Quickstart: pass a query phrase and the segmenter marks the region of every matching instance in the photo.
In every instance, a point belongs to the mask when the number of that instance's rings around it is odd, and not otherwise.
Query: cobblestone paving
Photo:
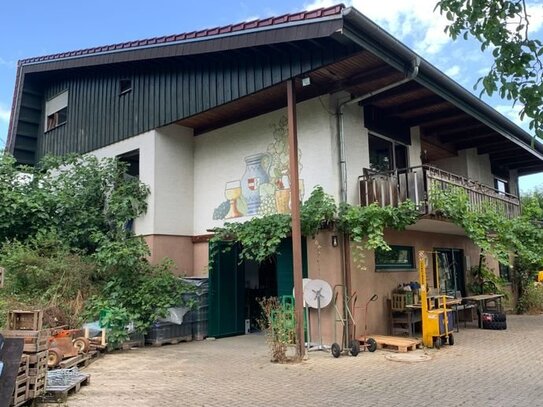
[[[309,360],[297,365],[280,365],[269,363],[264,336],[254,335],[134,350],[106,355],[85,370],[92,375],[91,384],[69,399],[68,407],[182,406],[444,406],[543,406],[543,316],[508,316],[508,331],[489,331],[469,327],[456,334],[455,346],[426,351],[432,358],[429,362],[408,363],[386,360],[387,351],[363,352],[357,357],[343,356],[337,359],[324,352],[311,352]]]

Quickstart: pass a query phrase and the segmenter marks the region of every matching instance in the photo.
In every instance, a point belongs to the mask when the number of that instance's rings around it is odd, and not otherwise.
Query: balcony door
[[[404,169],[408,167],[407,151],[407,147],[403,144],[391,139],[382,136],[378,136],[374,134],[369,134],[369,148],[370,170],[377,172],[385,172],[400,169]]]

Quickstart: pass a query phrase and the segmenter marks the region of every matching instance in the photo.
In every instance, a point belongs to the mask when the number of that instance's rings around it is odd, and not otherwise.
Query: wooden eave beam
[[[404,119],[406,123],[410,126],[432,127],[443,126],[447,124],[449,125],[458,121],[462,122],[468,117],[466,114],[456,109],[449,109],[444,111],[429,113],[417,116],[413,115]]]
[[[442,133],[428,133],[426,128],[422,127],[425,134],[429,134],[439,138],[441,142],[446,143],[458,143],[480,139],[484,139],[496,135],[497,133],[489,129],[483,125],[476,126],[470,127],[465,127],[452,129],[446,132],[444,129]],[[451,127],[449,126],[443,126],[446,127]]]
[[[521,148],[513,144],[502,138],[500,141],[486,143],[478,147],[477,148],[479,154],[491,154],[504,151],[504,149],[512,149],[516,150],[523,151]],[[495,136],[500,137],[498,134]]]
[[[364,99],[364,105],[375,104],[387,99],[397,97],[401,95],[404,96],[407,94],[420,92],[422,87],[415,82],[411,81],[406,83],[402,85],[381,93],[377,95]]]

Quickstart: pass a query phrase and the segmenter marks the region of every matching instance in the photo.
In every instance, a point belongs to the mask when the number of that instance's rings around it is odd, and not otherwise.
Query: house
[[[100,156],[116,156],[130,163],[131,172],[151,187],[148,213],[135,223],[136,232],[146,237],[155,262],[166,256],[174,260],[180,273],[195,276],[207,276],[209,230],[228,221],[242,221],[265,214],[288,212],[291,198],[288,174],[286,81],[295,81],[301,194],[305,199],[317,184],[340,201],[363,205],[376,201],[393,204],[408,196],[426,208],[419,221],[405,231],[386,231],[386,237],[396,257],[383,262],[371,252],[366,256],[364,270],[351,266],[350,279],[343,281],[342,250],[332,231],[304,239],[304,273],[310,277],[325,280],[334,286],[348,283],[362,302],[377,293],[380,299],[369,312],[368,328],[375,333],[386,333],[388,317],[385,300],[397,285],[419,279],[414,259],[418,250],[439,251],[441,266],[451,273],[450,287],[465,293],[466,271],[479,260],[479,249],[452,223],[434,217],[424,202],[430,179],[471,189],[471,198],[499,202],[511,216],[519,215],[518,176],[543,171],[543,145],[531,146],[531,136],[489,107],[356,10],[338,6],[181,34],[122,43],[21,60],[18,65],[7,149],[23,164],[33,164],[46,154],[91,153]],[[239,263],[235,252],[222,253],[210,273],[213,281],[210,330],[216,336],[243,333],[245,319],[253,317],[255,296],[290,293],[293,285],[290,244],[286,240],[276,258],[263,264]],[[334,312],[331,306],[323,310],[324,341],[331,341]],[[362,325],[362,312],[357,312],[355,319]],[[496,261],[488,263],[498,271]],[[430,275],[437,266],[430,264]]]

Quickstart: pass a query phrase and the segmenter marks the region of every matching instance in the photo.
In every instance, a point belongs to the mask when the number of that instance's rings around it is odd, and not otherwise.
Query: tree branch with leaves
[[[543,46],[541,40],[530,38],[530,16],[525,0],[439,0],[435,8],[445,15],[450,24],[444,30],[455,41],[459,36],[467,40],[470,36],[480,42],[482,51],[491,50],[494,62],[488,73],[476,82],[474,89],[482,85],[481,95],[485,93],[490,96],[497,92],[502,98],[513,101],[513,106],[518,103],[522,105],[519,118],[530,117],[529,127],[534,133],[536,137],[543,138]]]

